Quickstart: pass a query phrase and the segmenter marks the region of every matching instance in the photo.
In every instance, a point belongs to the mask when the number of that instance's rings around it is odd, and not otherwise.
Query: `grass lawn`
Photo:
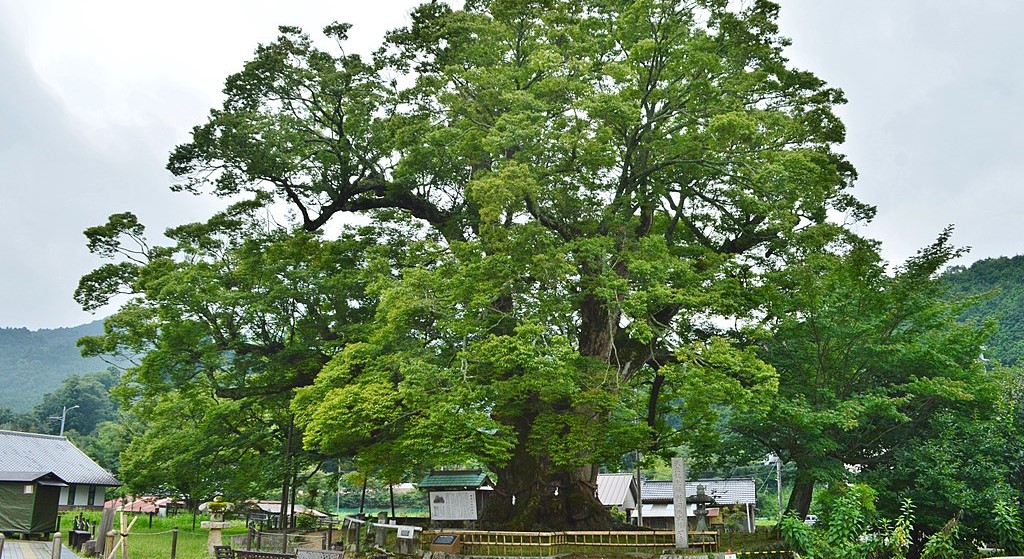
[[[126,514],[126,523],[130,523],[133,517],[138,516],[128,538],[128,559],[170,559],[172,546],[172,531],[176,526],[179,530],[177,540],[176,559],[205,559],[208,536],[208,531],[200,528],[200,522],[207,518],[203,516],[197,518],[195,531],[192,527],[193,520],[191,514],[181,514],[165,518],[154,516],[150,525],[150,516]],[[243,520],[233,520],[231,526],[223,531],[225,544],[230,536],[247,533]],[[61,529],[65,536],[72,528],[73,517],[79,513],[68,510],[61,518]],[[88,511],[83,513],[84,518],[98,526],[101,516],[100,512]],[[114,519],[114,528],[118,529],[120,525],[120,514]]]

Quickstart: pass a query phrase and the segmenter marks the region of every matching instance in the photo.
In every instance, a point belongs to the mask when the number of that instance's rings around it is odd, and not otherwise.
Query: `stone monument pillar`
[[[207,503],[208,509],[210,513],[210,520],[201,522],[201,527],[209,530],[207,549],[208,557],[212,559],[216,558],[215,547],[223,545],[222,530],[231,524],[224,520],[224,512],[230,507],[231,503],[225,502],[222,497],[218,496],[211,502]]]
[[[678,549],[686,549],[689,547],[688,542],[688,530],[687,509],[686,492],[685,487],[687,472],[685,459],[681,457],[675,457],[671,460],[673,495],[675,539],[675,547]]]
[[[387,528],[383,527],[387,524],[388,512],[382,511],[377,514],[377,521],[374,526],[375,532],[375,544],[379,546],[384,546],[387,538]]]

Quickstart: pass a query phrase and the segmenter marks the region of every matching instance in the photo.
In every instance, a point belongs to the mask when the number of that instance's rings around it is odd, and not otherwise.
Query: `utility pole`
[[[636,452],[636,474],[637,492],[636,499],[637,527],[643,527],[642,499],[642,482],[641,459],[639,448]]]
[[[777,492],[779,507],[779,522],[781,523],[783,515],[782,496],[781,464],[781,458],[778,456],[776,456],[775,464],[776,464]]]
[[[69,411],[79,408],[79,405],[75,405],[71,407],[62,406],[62,413],[59,417],[57,416],[50,416],[49,419],[54,420],[60,419],[60,427],[59,436],[63,436],[65,428],[66,416]]]

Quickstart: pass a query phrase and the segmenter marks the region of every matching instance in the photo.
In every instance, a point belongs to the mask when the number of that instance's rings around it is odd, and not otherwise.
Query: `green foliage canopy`
[[[948,302],[937,272],[960,252],[949,245],[949,231],[890,275],[873,244],[852,239],[842,251],[811,250],[802,261],[771,275],[764,286],[772,292],[767,316],[772,334],[759,343],[761,357],[780,373],[779,394],[764,414],[734,414],[730,419],[739,433],[797,465],[797,481],[788,508],[806,515],[814,483],[849,479],[851,467],[888,489],[886,502],[894,506],[910,491],[928,492],[946,505],[923,498],[921,502],[936,506],[936,515],[949,510],[949,503],[967,504],[962,496],[939,489],[973,475],[945,470],[928,475],[913,466],[947,432],[951,418],[962,416],[961,425],[967,432],[997,427],[986,423],[998,417],[1007,385],[1004,372],[986,369],[979,356],[988,330],[957,321],[963,307]],[[948,457],[932,456],[932,461],[949,464]],[[948,519],[931,516],[927,519],[944,522]],[[915,470],[913,479],[902,477]]]
[[[105,335],[85,338],[80,343],[87,354],[130,354],[139,357],[124,373],[116,391],[128,410],[146,426],[123,455],[126,485],[137,491],[166,491],[171,488],[201,500],[218,491],[241,497],[262,495],[274,480],[295,478],[306,465],[321,460],[316,453],[302,453],[289,408],[294,388],[309,384],[340,346],[362,339],[365,317],[375,305],[366,295],[359,270],[383,233],[375,231],[369,240],[354,233],[330,242],[310,233],[296,233],[261,222],[257,205],[240,203],[205,223],[183,225],[166,232],[175,245],[150,248],[131,216],[117,215],[106,226],[90,229],[90,245],[103,246],[109,256],[125,255],[125,260],[101,267],[83,278],[76,295],[85,307],[120,293],[136,294],[105,322]],[[259,459],[269,464],[244,469],[249,475],[236,475],[238,466]],[[174,454],[174,458],[159,458],[163,453]]]
[[[604,526],[593,489],[598,467],[635,448],[670,454],[678,444],[710,442],[716,413],[726,403],[744,412],[764,405],[776,388],[775,370],[729,340],[764,307],[757,295],[762,273],[782,266],[812,239],[837,235],[830,211],[865,220],[874,212],[847,193],[855,171],[834,149],[845,133],[831,109],[845,99],[812,74],[789,68],[775,22],[778,6],[759,0],[736,11],[720,0],[548,1],[470,0],[461,11],[433,2],[414,10],[410,27],[390,32],[373,59],[320,48],[298,29],[286,28],[225,84],[226,101],[173,152],[167,167],[181,179],[176,188],[250,198],[249,210],[285,201],[305,231],[321,231],[334,215],[360,212],[377,224],[415,221],[426,226],[409,258],[371,259],[329,252],[332,245],[306,233],[263,234],[228,221],[172,229],[175,248],[149,249],[134,218],[124,214],[87,233],[95,251],[124,258],[83,279],[79,293],[84,305],[101,304],[120,291],[142,294],[108,322],[108,335],[88,343],[91,350],[145,349],[147,354],[128,380],[139,397],[157,397],[164,388],[206,383],[220,398],[257,398],[283,407],[290,397],[308,449],[330,455],[356,454],[361,469],[397,478],[403,469],[450,461],[483,462],[498,474],[497,503],[518,503],[485,512],[493,522],[513,526]],[[328,284],[360,267],[367,271],[360,291]],[[343,44],[349,27],[334,23],[323,32]],[[669,429],[669,414],[682,414],[686,430]]]

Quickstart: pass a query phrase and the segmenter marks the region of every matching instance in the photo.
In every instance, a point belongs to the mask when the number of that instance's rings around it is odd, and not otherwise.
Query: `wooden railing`
[[[442,534],[458,535],[461,542],[461,554],[483,556],[550,557],[556,555],[612,550],[620,553],[631,552],[656,554],[668,549],[674,549],[676,534],[672,531],[606,531],[532,532],[444,530],[440,531],[424,531],[421,536],[421,546],[427,550],[436,536]],[[718,532],[688,532],[689,547],[711,552],[718,550]]]

